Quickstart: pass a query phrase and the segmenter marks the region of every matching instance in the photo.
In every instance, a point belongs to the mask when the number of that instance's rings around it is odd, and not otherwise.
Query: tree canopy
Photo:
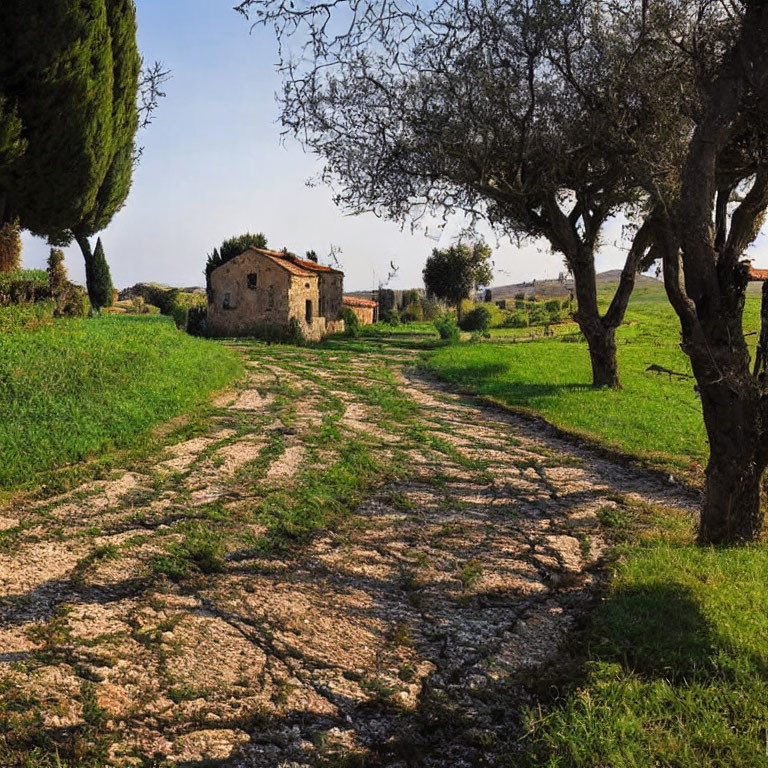
[[[135,139],[139,124],[139,114],[137,108],[137,99],[141,66],[141,57],[138,49],[135,6],[133,0],[110,0],[106,4],[112,56],[113,73],[110,123],[112,134],[109,152],[109,164],[100,182],[92,205],[84,211],[79,221],[70,228],[75,236],[90,236],[104,229],[114,216],[123,206],[131,188],[135,149]]]
[[[55,2],[9,0],[0,7],[0,227],[13,227],[12,221],[55,244],[66,244],[76,238],[86,260],[86,274],[94,257],[88,238],[103,229],[123,206],[130,192],[133,170],[139,154],[135,141],[138,126],[147,125],[162,93],[160,87],[168,75],[158,62],[143,71],[137,43],[135,0],[70,0]]]
[[[210,290],[210,276],[214,269],[246,251],[250,247],[254,247],[263,249],[267,249],[267,237],[262,233],[253,234],[247,231],[246,233],[236,236],[224,240],[219,248],[214,248],[213,252],[208,255],[205,269],[206,283],[207,289]]]
[[[482,240],[471,245],[459,242],[445,249],[434,249],[426,262],[423,272],[423,277],[428,297],[436,298],[456,307],[459,315],[462,301],[470,296],[479,285],[488,285],[492,279],[492,270],[490,262],[491,248]]]
[[[274,23],[282,42],[289,36],[306,45],[303,56],[284,55],[283,125],[325,161],[325,179],[335,187],[337,203],[352,212],[370,211],[401,221],[458,210],[484,219],[517,238],[546,238],[554,250],[563,254],[574,276],[578,307],[576,318],[589,343],[595,385],[618,385],[614,333],[623,318],[637,271],[651,260],[649,228],[641,226],[650,206],[644,183],[670,184],[665,168],[683,150],[689,126],[679,121],[677,104],[688,95],[672,72],[685,64],[674,48],[648,30],[666,21],[661,10],[654,24],[632,4],[609,5],[590,0],[560,3],[553,0],[415,3],[406,10],[397,3],[353,0],[333,4],[333,18],[326,4],[310,2],[297,6],[281,0],[251,0],[239,8],[264,24]],[[628,252],[621,284],[606,313],[600,314],[593,261],[606,221],[621,211],[637,222],[637,236]],[[340,20],[354,20],[340,32]]]
[[[106,4],[104,0],[70,0],[52,3],[45,0],[26,0],[22,2],[5,2],[0,5],[0,81],[7,106],[18,118],[25,147],[2,173],[0,194],[5,198],[2,214],[3,223],[19,218],[23,228],[54,241],[67,241],[70,228],[95,204],[99,188],[111,165],[113,135],[112,114],[114,63]]]

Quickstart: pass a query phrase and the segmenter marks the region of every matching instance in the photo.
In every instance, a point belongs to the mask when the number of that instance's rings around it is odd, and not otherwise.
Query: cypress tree
[[[0,225],[11,222],[6,220],[5,215],[8,180],[8,174],[13,165],[23,154],[26,148],[26,142],[22,136],[22,124],[15,107],[12,107],[7,98],[0,92]]]
[[[10,272],[21,267],[21,260],[22,244],[18,222],[7,222],[0,227],[0,273]]]
[[[114,73],[110,31],[105,0],[4,0],[0,5],[0,79],[5,97],[14,108],[22,127],[22,137],[26,142],[26,151],[13,162],[0,181],[5,199],[2,223],[18,217],[23,228],[54,241],[68,242],[71,228],[94,205],[99,188],[110,166],[112,157],[112,101]]]
[[[86,273],[95,256],[91,248],[89,237],[105,228],[114,216],[123,206],[131,188],[135,151],[135,136],[138,129],[138,114],[136,106],[141,60],[136,38],[137,32],[135,8],[133,0],[108,0],[106,4],[113,66],[112,113],[112,136],[110,164],[98,188],[93,204],[83,211],[81,218],[72,228],[72,235],[80,247],[86,264]],[[93,306],[98,304],[99,299],[92,295],[89,286],[89,297]]]
[[[66,268],[64,264],[64,253],[59,249],[55,248],[51,248],[47,264],[47,270],[49,278],[49,287],[54,297],[58,296],[65,287],[68,281]]]
[[[112,305],[114,290],[108,265],[100,237],[99,238],[90,261],[86,261],[86,283],[88,294],[93,310],[97,312],[104,308]]]

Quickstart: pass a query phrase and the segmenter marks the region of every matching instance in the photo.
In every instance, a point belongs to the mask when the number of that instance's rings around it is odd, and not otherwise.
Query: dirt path
[[[501,411],[466,401],[413,373],[408,351],[295,350],[241,345],[251,364],[241,388],[220,398],[215,415],[203,425],[177,429],[155,465],[135,467],[56,499],[0,514],[0,691],[0,765],[53,765],[56,751],[67,765],[206,766],[474,766],[514,764],[526,681],[556,656],[574,623],[592,599],[603,545],[600,519],[615,519],[628,503],[683,508],[691,502],[670,486],[593,455]],[[333,515],[333,526],[304,546],[287,546],[328,506],[334,509],[353,499],[354,515]],[[366,492],[360,477],[389,479]]]

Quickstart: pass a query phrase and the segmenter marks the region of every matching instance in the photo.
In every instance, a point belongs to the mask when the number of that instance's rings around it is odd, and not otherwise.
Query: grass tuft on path
[[[239,356],[220,345],[178,332],[169,318],[155,316],[135,317],[106,315],[98,318],[61,320],[31,329],[19,329],[0,334],[0,412],[4,413],[0,428],[0,488],[7,490],[34,487],[50,478],[50,470],[87,459],[98,453],[134,445],[144,439],[147,429],[203,404],[212,390],[224,387],[243,370]]]

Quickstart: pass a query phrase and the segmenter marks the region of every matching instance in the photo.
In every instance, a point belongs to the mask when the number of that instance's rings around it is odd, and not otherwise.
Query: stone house
[[[211,334],[215,336],[248,336],[265,324],[287,327],[292,317],[296,319],[306,338],[317,341],[329,333],[343,330],[344,324],[340,318],[343,292],[343,272],[308,261],[302,260],[291,254],[252,248],[215,268],[210,276],[210,289],[208,297],[208,323]]]
[[[378,302],[354,296],[343,296],[343,306],[349,309],[357,316],[360,321],[361,325],[369,325],[378,321]]]

